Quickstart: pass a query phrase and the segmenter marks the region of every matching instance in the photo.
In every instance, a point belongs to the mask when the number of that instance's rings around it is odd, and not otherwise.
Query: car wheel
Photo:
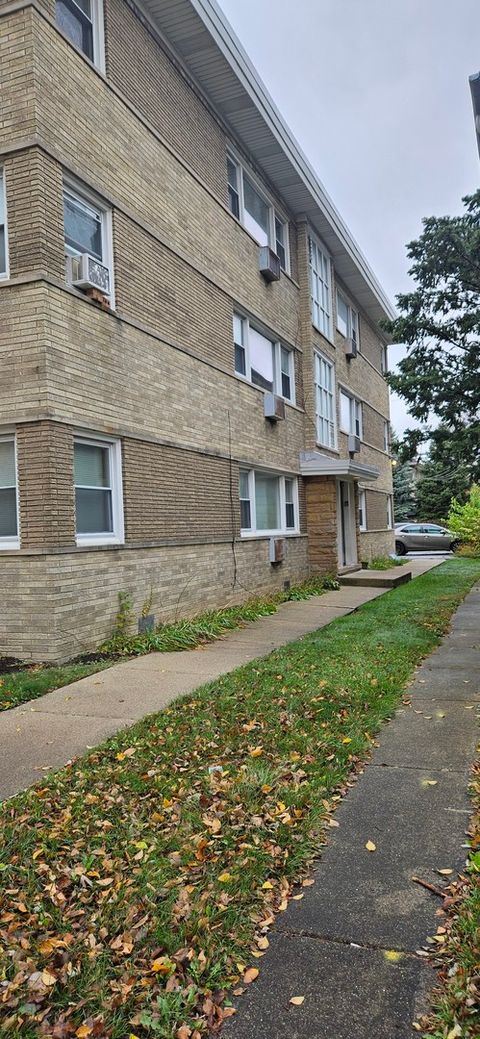
[[[450,550],[451,552],[455,552],[458,548],[460,543],[457,539],[457,541],[452,541],[450,545]]]
[[[403,542],[399,541],[395,541],[395,551],[398,556],[402,556],[406,554],[406,548]]]

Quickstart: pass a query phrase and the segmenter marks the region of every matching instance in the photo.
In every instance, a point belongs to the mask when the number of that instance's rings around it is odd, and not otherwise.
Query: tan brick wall
[[[158,37],[154,37],[152,29],[129,0],[104,0],[107,76],[177,153],[210,187],[226,204],[227,196],[225,137],[218,123],[167,54]]]
[[[46,413],[48,409],[46,372],[47,368],[47,349],[48,335],[46,327],[47,305],[47,291],[45,285],[39,282],[28,286],[9,286],[0,284],[0,426],[22,419],[37,417],[40,410]]]
[[[336,482],[334,478],[328,477],[310,477],[305,482],[306,510],[308,537],[308,558],[311,569],[315,573],[336,573],[338,568],[337,547],[337,513]]]
[[[373,531],[387,529],[387,494],[374,490],[368,489],[366,494],[367,529]]]
[[[50,546],[74,545],[75,541],[74,507],[73,452],[72,430],[58,423],[40,422],[17,426],[18,489],[20,512],[21,549]]]
[[[360,544],[359,553],[359,560],[366,561],[379,556],[387,556],[394,551],[394,531],[386,531],[373,533],[361,532],[359,540]]]
[[[4,162],[8,223],[8,236],[10,271],[11,278],[34,271],[46,271],[60,278],[64,278],[64,242],[62,188],[62,174],[60,166],[38,148],[31,148],[6,158]]]
[[[30,7],[13,13],[5,13],[0,19],[0,95],[1,101],[0,140],[0,151],[13,144],[20,144],[34,133],[36,128],[36,104],[35,97],[34,64],[33,12]]]

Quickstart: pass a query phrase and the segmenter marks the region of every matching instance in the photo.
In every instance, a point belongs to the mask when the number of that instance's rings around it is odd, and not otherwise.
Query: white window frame
[[[335,364],[320,351],[314,351],[314,380],[315,402],[316,440],[318,445],[331,450],[337,450],[337,426],[336,403],[336,375]],[[325,364],[331,371],[332,386],[331,390],[321,385],[319,380],[320,368],[321,363]],[[323,395],[326,394],[331,398],[331,405],[332,419],[327,415],[322,414],[319,409],[319,394]],[[331,442],[328,442],[321,438],[320,433],[320,428],[323,423],[327,423],[331,428]]]
[[[390,425],[388,420],[384,420],[384,451],[389,455],[390,447]]]
[[[365,489],[358,488],[358,517],[359,529],[362,533],[367,530],[367,510],[366,493]]]
[[[113,544],[123,544],[125,540],[124,521],[121,443],[119,439],[101,435],[93,435],[78,430],[74,435],[74,449],[77,442],[103,448],[108,448],[111,484],[113,532],[81,533],[76,531],[76,546],[95,546]],[[74,479],[74,492],[77,485]]]
[[[275,253],[277,240],[275,218],[283,225],[284,234],[285,265],[282,265],[282,270],[289,275],[290,271],[289,220],[276,206],[252,171],[243,165],[236,155],[229,149],[227,155],[231,163],[235,166],[237,174],[237,189],[239,208],[239,221],[251,236],[255,237],[246,226],[245,219],[244,186],[243,179],[245,174],[255,190],[262,199],[268,208],[268,243]]]
[[[92,25],[93,53],[93,60],[86,53],[74,43],[62,27],[56,23],[57,28],[68,41],[72,47],[88,61],[91,62],[104,76],[106,71],[105,56],[105,42],[104,9],[103,0],[91,0],[91,16],[90,20]],[[84,12],[80,12],[86,17]],[[71,0],[74,4],[75,0]]]
[[[340,429],[344,434],[357,436],[363,441],[363,406],[362,401],[354,397],[340,386],[339,395],[339,405]],[[348,399],[350,403],[349,408],[350,428],[346,429],[342,423],[342,416],[341,397],[342,395]],[[358,413],[359,431],[357,432],[356,427],[357,415]]]
[[[253,470],[240,465],[240,472],[247,474],[250,506],[250,514],[251,524],[250,528],[241,528],[241,538],[253,538],[277,536],[299,535],[299,514],[298,477],[277,473],[259,468]],[[266,530],[257,530],[256,521],[255,478],[257,473],[262,476],[267,476],[271,478],[276,478],[279,482],[279,508],[282,524],[278,529]],[[293,487],[293,498],[295,526],[286,528],[286,505],[285,480],[291,480]]]
[[[295,373],[294,352],[290,347],[273,337],[242,314],[235,312],[233,323],[233,336],[234,344],[243,347],[245,354],[245,361],[246,373],[239,372],[235,367],[235,373],[237,377],[264,392],[269,392],[254,384],[251,378],[251,368],[249,334],[251,328],[272,343],[273,359],[273,392],[291,405],[295,405]],[[289,372],[291,397],[286,397],[282,392],[282,382],[281,353],[282,349],[288,353],[289,359]],[[235,319],[240,320],[242,327],[243,343],[236,343],[235,336]]]
[[[309,233],[308,241],[310,281],[311,311],[311,319],[314,326],[325,338],[332,342],[332,264],[330,255],[315,234]],[[318,262],[314,262],[314,257],[317,253],[321,257],[326,267],[328,280],[326,281],[318,270]],[[315,287],[319,282],[324,286],[327,300],[327,309],[324,305],[323,299],[319,299],[315,291]],[[324,316],[324,328],[318,322],[315,313],[316,305]]]
[[[339,334],[344,338],[351,338],[356,344],[358,350],[360,350],[359,319],[358,310],[353,307],[343,292],[337,288],[336,293],[336,328]],[[347,310],[347,330],[346,334],[339,328],[339,300],[341,300]]]
[[[4,229],[5,259],[5,271],[0,271],[0,281],[9,279],[10,274],[9,267],[8,229],[7,206],[6,184],[5,169],[4,167],[0,165],[0,194],[3,204],[4,221],[2,225]]]
[[[102,255],[101,263],[109,269],[110,287],[110,293],[109,300],[111,309],[115,309],[114,272],[113,267],[113,243],[112,220],[112,210],[94,193],[77,181],[66,176],[63,181],[63,188],[62,201],[67,193],[81,204],[85,205],[97,212],[101,221]],[[82,255],[71,250],[64,241],[65,256]]]
[[[388,494],[387,497],[387,529],[393,529],[394,524],[393,505],[393,500],[392,495]]]
[[[16,535],[0,537],[0,551],[8,550],[7,551],[20,549],[20,515],[19,492],[18,469],[17,440],[15,432],[2,432],[0,435],[0,442],[6,442],[13,443],[14,449],[15,484],[16,498],[16,519],[17,531]]]

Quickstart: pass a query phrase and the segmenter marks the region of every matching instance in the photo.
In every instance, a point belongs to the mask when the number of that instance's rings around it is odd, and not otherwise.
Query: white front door
[[[357,549],[354,482],[339,480],[337,484],[337,513],[338,535],[338,561],[340,567],[352,566],[357,563]]]

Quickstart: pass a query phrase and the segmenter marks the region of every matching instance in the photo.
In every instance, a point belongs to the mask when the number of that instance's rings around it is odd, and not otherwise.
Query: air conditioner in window
[[[351,338],[347,338],[344,343],[345,355],[348,360],[357,357],[358,351],[357,343],[355,339]]]
[[[110,273],[108,268],[94,257],[89,254],[85,253],[79,256],[67,257],[67,271],[71,282],[74,287],[82,290],[95,289],[106,296],[110,296]]]
[[[359,453],[361,444],[360,439],[357,435],[350,434],[348,437],[348,451],[350,454]]]
[[[272,564],[276,564],[280,563],[284,560],[285,552],[285,543],[284,539],[275,538],[271,537],[269,541],[269,562]]]
[[[280,260],[276,253],[268,246],[259,247],[259,270],[261,274],[267,282],[277,281],[280,280],[281,268]]]
[[[280,397],[272,393],[268,392],[264,394],[264,417],[272,422],[275,422],[285,419],[286,414],[285,407],[285,401]]]

